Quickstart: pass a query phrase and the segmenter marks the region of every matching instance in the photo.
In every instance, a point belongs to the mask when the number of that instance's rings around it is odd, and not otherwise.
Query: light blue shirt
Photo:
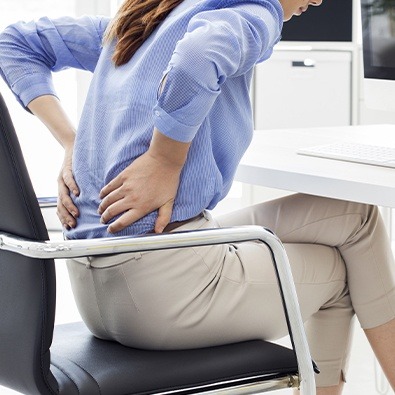
[[[65,233],[68,238],[108,237],[107,226],[100,223],[100,215],[96,212],[100,203],[99,191],[134,160],[148,149],[154,125],[165,135],[178,141],[192,143],[182,174],[171,221],[181,221],[192,217],[206,209],[212,209],[229,192],[238,163],[251,141],[253,129],[252,113],[249,92],[254,65],[268,58],[280,38],[283,16],[282,8],[277,0],[184,0],[156,29],[127,64],[116,68],[111,60],[113,44],[102,46],[103,34],[109,22],[109,18],[101,17],[61,18],[52,20],[44,18],[34,22],[13,24],[0,35],[0,73],[24,107],[34,98],[46,94],[56,95],[50,73],[71,67],[93,71],[93,78],[78,129],[74,150],[73,169],[76,181],[81,191],[80,196],[73,198],[80,211],[77,227]],[[157,213],[153,212],[115,235],[127,235],[142,234],[153,229]],[[161,82],[166,74],[167,78],[163,92],[158,93]]]

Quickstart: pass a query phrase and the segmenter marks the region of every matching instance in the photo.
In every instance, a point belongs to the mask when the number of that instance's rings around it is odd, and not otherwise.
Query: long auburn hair
[[[143,43],[150,35],[159,23],[164,20],[169,13],[184,0],[125,0],[121,6],[107,30],[103,41],[108,42],[117,39],[114,53],[112,59],[116,66],[120,66],[128,62]]]

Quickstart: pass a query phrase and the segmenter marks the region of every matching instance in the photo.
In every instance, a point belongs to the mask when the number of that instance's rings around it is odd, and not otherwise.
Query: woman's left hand
[[[174,202],[177,193],[182,166],[175,166],[169,163],[165,163],[154,156],[152,156],[149,150],[138,158],[102,189],[100,193],[100,198],[103,199],[99,207],[98,212],[101,216],[101,222],[105,224],[118,215],[121,216],[108,226],[108,233],[115,233],[120,231],[153,211],[158,210],[158,215],[155,225],[154,231],[160,234],[170,221]]]

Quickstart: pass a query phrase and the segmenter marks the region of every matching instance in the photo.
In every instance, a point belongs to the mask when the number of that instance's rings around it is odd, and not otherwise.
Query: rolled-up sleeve
[[[103,17],[91,17],[85,16],[80,18],[65,17],[56,19],[42,18],[37,21],[27,22],[19,22],[8,27],[0,34],[0,74],[14,93],[20,103],[25,106],[36,97],[46,94],[56,95],[52,82],[51,72],[69,68],[76,68],[90,71],[94,70],[101,52],[103,35],[109,20]]]
[[[254,65],[270,56],[274,44],[279,40],[282,22],[278,22],[282,14],[270,5],[266,7],[261,4],[248,4],[222,9],[205,11],[194,16],[189,23],[187,32],[177,45],[165,74],[166,78],[154,110],[154,124],[162,133],[175,140],[185,142],[191,141],[212,107],[217,97],[220,93],[222,84],[229,78],[240,76],[249,71]]]

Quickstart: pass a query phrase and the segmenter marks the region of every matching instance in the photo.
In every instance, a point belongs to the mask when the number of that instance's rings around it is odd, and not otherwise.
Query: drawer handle
[[[292,61],[292,67],[306,67],[310,68],[315,67],[315,61],[312,59],[306,59],[303,61]]]

